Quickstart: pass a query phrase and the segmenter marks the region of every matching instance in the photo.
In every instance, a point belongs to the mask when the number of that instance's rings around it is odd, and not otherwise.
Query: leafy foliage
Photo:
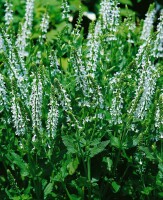
[[[163,10],[159,14],[159,18],[157,19],[155,4],[151,5],[144,21],[139,24],[132,12],[123,16],[117,0],[103,0],[99,5],[99,17],[93,15],[89,16],[91,20],[88,33],[84,33],[83,23],[83,16],[90,14],[85,6],[77,7],[78,1],[36,1],[30,0],[26,1],[14,1],[12,6],[12,1],[2,1],[4,9],[0,32],[0,144],[1,148],[0,157],[0,199],[24,200],[29,199],[75,199],[162,199],[163,195],[163,92],[162,84],[163,80],[163,42],[162,38],[163,30]],[[71,20],[75,11],[79,11],[79,16],[75,26],[73,27]],[[133,2],[124,0],[120,3],[129,5]],[[149,31],[144,31],[147,26]]]

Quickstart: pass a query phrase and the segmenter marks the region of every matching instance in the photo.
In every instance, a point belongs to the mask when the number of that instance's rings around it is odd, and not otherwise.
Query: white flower
[[[42,34],[42,38],[46,39],[44,38],[46,38],[46,34],[49,27],[49,15],[46,13],[45,13],[42,18],[41,25],[40,26],[43,36]]]
[[[20,57],[24,57],[23,58],[28,55],[28,52],[26,52],[27,40],[27,38],[28,40],[31,33],[31,30],[33,18],[33,12],[34,4],[34,0],[27,0],[26,3],[26,7],[24,23],[22,26],[21,33],[18,34],[18,38],[17,39],[16,44],[19,50],[19,53]]]
[[[160,138],[163,138],[163,93],[161,93],[159,98],[158,101],[157,105],[156,105],[155,120],[155,126],[157,133],[159,133]]]
[[[50,105],[49,103],[50,107],[48,115],[47,124],[46,128],[47,127],[48,134],[49,138],[51,136],[53,139],[55,136],[58,122],[58,116],[59,118],[58,114],[59,110],[58,112],[58,104],[57,102],[52,95],[51,93],[50,101]]]
[[[162,8],[160,15],[159,22],[157,26],[157,34],[156,39],[154,43],[153,56],[157,58],[162,58],[163,56],[163,10]]]
[[[7,26],[12,22],[13,18],[13,12],[12,7],[13,5],[6,0],[5,3],[5,8],[6,6],[5,10],[5,14],[4,19],[5,17],[5,23]]]
[[[0,74],[0,106],[3,106],[7,108],[8,107],[6,107],[8,102],[7,97],[6,86],[5,85],[3,76]]]
[[[32,123],[33,131],[34,131],[36,127],[38,131],[41,131],[42,129],[42,123],[41,119],[42,115],[42,101],[43,89],[41,80],[39,74],[38,77],[33,79],[32,86],[32,92],[30,98],[30,103],[32,110]]]
[[[57,74],[61,74],[61,70],[59,68],[59,63],[58,62],[56,53],[58,53],[56,51],[52,51],[49,57],[50,61],[51,74],[52,76],[56,76]]]
[[[56,85],[57,83],[57,88],[56,88],[59,105],[60,106],[64,109],[63,110],[67,112],[68,111],[72,111],[71,102],[71,101],[66,91],[63,87],[56,78],[55,80]]]
[[[3,52],[4,47],[4,43],[1,33],[0,35],[0,53]]]
[[[146,18],[145,18],[142,32],[141,37],[142,40],[148,40],[149,37],[153,28],[154,18],[155,18],[156,10],[154,9],[150,11],[148,11],[147,15],[146,13]]]
[[[6,32],[4,32],[3,37],[5,41],[4,44],[4,48],[7,50],[5,51],[4,52],[8,62],[9,68],[7,72],[11,80],[13,79],[11,78],[15,78],[17,82],[17,86],[19,87],[21,94],[21,98],[25,100],[27,104],[26,98],[27,99],[28,90],[27,75],[27,70],[25,66],[24,61],[19,55],[16,55],[13,45],[13,44],[9,36]]]
[[[123,91],[121,87],[120,89],[120,82],[122,73],[116,72],[118,73],[115,73],[114,77],[110,79],[110,88],[113,94],[112,103],[110,109],[111,118],[111,122],[115,125],[123,123],[122,122],[122,110],[124,102],[123,98],[122,97]]]
[[[89,88],[88,84],[87,75],[85,67],[82,56],[82,49],[80,48],[79,47],[74,58],[74,56],[71,56],[71,61],[72,61],[75,74],[74,74],[76,82],[76,89],[77,91],[82,90],[83,95],[86,96],[87,96]]]
[[[132,102],[132,105],[129,111],[130,115],[132,113],[134,113],[134,117],[137,119],[143,120],[146,115],[149,108],[151,104],[152,98],[155,91],[156,83],[158,75],[156,66],[152,64],[150,60],[146,61],[148,62],[142,63],[142,67],[139,71],[139,76],[140,76],[138,80],[138,86],[135,93],[135,97]]]
[[[70,10],[67,0],[62,0],[62,10],[63,8],[62,14],[62,18],[68,20],[69,20],[70,14],[69,16]]]
[[[118,2],[115,0],[103,0],[100,5],[101,6],[100,11],[101,17],[102,15],[102,29],[104,30],[108,30],[112,32],[116,32],[117,28],[117,27],[119,24],[119,20],[120,12],[118,6]]]
[[[88,72],[89,74],[89,72],[92,73],[93,77],[95,75],[93,74],[97,71],[96,70],[98,59],[100,44],[100,40],[99,36],[94,34],[95,33],[89,33],[88,36],[87,46],[88,50],[87,58],[88,60],[87,64],[87,68],[86,68]]]
[[[16,99],[15,95],[12,91],[12,102],[11,100],[12,104],[11,107],[12,117],[14,125],[14,126],[16,130],[15,134],[19,136],[22,135],[26,134],[25,133],[25,122],[23,118],[22,112],[21,111],[20,106],[17,100]]]

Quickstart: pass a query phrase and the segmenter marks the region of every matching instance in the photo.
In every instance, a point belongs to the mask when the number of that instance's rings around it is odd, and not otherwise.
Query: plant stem
[[[91,192],[92,194],[91,189],[91,159],[92,158],[88,157],[87,162],[87,169],[88,171],[87,176],[89,184],[89,189],[88,187],[89,195],[89,199],[91,199]]]

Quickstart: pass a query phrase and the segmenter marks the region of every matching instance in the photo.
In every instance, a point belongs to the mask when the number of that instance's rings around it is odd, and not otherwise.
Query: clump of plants
[[[20,24],[18,30],[14,30],[12,4],[6,0],[4,22],[0,30],[0,144],[1,148],[0,155],[0,199],[26,200],[33,199],[68,199],[73,200],[92,199],[96,200],[117,199],[163,199],[163,193],[163,73],[163,10],[160,11],[157,18],[155,4],[151,5],[144,21],[140,24],[136,23],[135,16],[130,16],[122,20],[120,14],[119,3],[115,0],[102,0],[100,4],[100,10],[98,19],[90,24],[89,31],[87,37],[83,34],[82,19],[83,13],[81,9],[75,28],[72,28],[70,21],[71,15],[70,8],[67,0],[63,0],[61,8],[62,19],[65,23],[63,30],[58,32],[57,38],[51,41],[47,41],[47,33],[49,29],[51,19],[47,9],[40,21],[39,35],[35,37],[32,29],[34,13],[34,0],[26,0],[25,17]]]

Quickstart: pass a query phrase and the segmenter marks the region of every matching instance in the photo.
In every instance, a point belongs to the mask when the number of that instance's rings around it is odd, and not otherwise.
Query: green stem
[[[92,158],[88,157],[87,162],[87,169],[88,171],[87,176],[89,184],[89,189],[88,187],[89,195],[89,199],[91,199],[91,192],[92,194],[91,189],[92,191],[91,186],[91,159]]]
[[[87,174],[87,168],[84,160],[84,156],[78,139],[77,137],[77,141],[79,149],[81,156],[84,168],[85,174]]]
[[[68,197],[69,197],[70,200],[74,200],[73,199],[71,196],[71,195],[68,190],[65,184],[64,183],[63,181],[62,184],[66,192]]]
[[[121,149],[119,149],[118,154],[116,157],[116,158],[114,166],[113,174],[115,174],[116,170],[119,160],[121,152]]]
[[[88,158],[87,160],[87,164],[88,176],[88,180],[91,181],[91,158]]]
[[[163,139],[161,137],[161,160],[163,163]]]
[[[120,182],[122,183],[125,176],[128,170],[131,165],[130,164],[128,165],[127,166],[121,178],[121,181]]]

